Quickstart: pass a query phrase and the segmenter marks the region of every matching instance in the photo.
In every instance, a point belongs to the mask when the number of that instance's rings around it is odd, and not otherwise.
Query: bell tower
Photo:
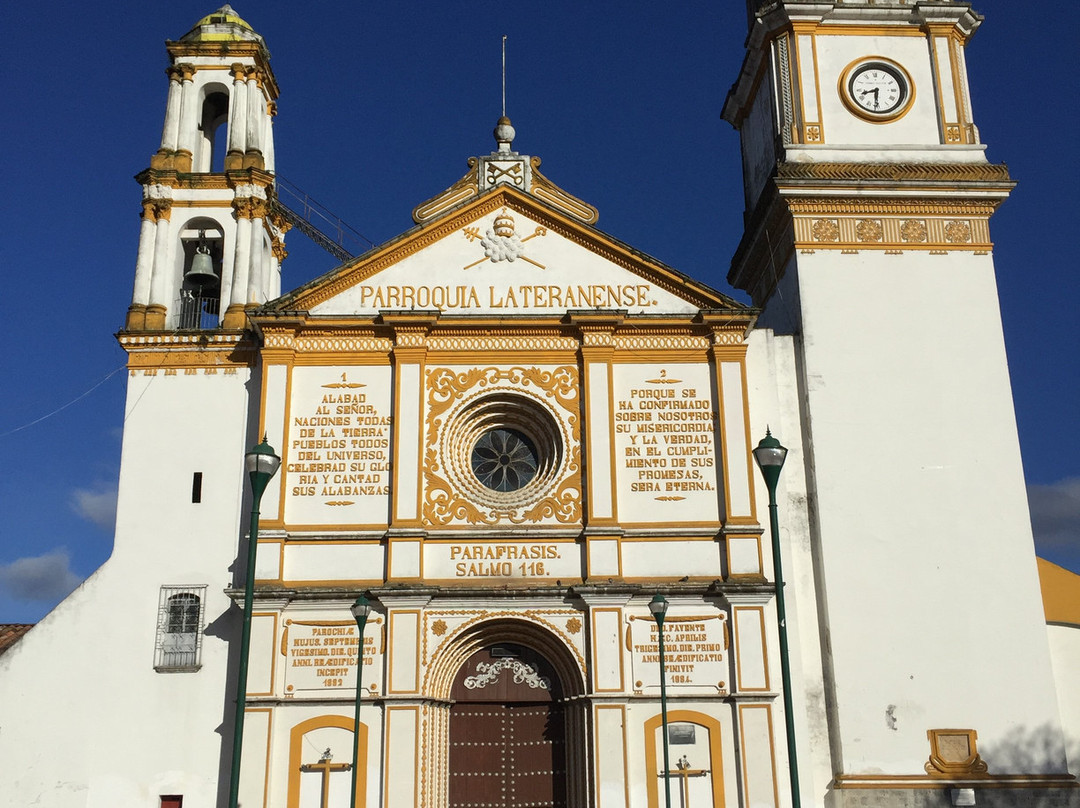
[[[820,621],[825,674],[820,693],[803,683],[806,714],[794,718],[823,744],[804,739],[805,794],[832,792],[835,805],[900,805],[897,789],[908,790],[905,805],[943,804],[934,789],[965,788],[964,777],[1016,792],[1000,804],[1038,804],[1021,775],[1066,772],[1062,736],[1051,675],[997,293],[988,220],[1014,187],[1006,166],[987,162],[970,100],[965,47],[984,19],[965,2],[946,0],[748,0],[750,26],[745,61],[722,111],[741,136],[746,229],[727,278],[763,309],[758,325],[790,336],[798,384],[798,419],[783,428],[799,434],[808,503],[790,499],[789,512],[804,510],[810,541],[790,541],[812,572],[795,592],[805,623]],[[1044,757],[1035,768],[1015,756],[1016,737],[1023,727],[1045,733]],[[944,769],[935,744],[952,731],[969,751]]]
[[[283,238],[287,225],[269,208],[273,195],[274,156],[272,122],[278,92],[264,40],[227,4],[201,20],[179,40],[167,42],[169,84],[161,143],[148,168],[136,176],[143,188],[143,209],[133,297],[124,329],[128,331],[167,331],[201,329],[242,329],[245,325],[245,309],[280,295],[280,262],[286,255]]]

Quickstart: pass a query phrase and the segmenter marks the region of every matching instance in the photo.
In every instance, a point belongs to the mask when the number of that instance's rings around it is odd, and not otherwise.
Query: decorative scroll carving
[[[477,663],[477,675],[468,677],[464,681],[465,687],[471,690],[482,689],[498,680],[503,671],[512,671],[514,684],[524,684],[533,689],[551,690],[551,680],[541,675],[536,667],[518,659],[505,658],[489,664],[482,662]]]
[[[461,371],[445,368],[432,369],[427,375],[427,427],[424,461],[424,518],[429,524],[444,525],[454,521],[486,525],[536,523],[549,518],[564,524],[580,522],[581,512],[579,393],[576,367],[570,366],[544,368],[515,366],[507,368],[487,367]],[[485,491],[471,475],[469,457],[473,449],[468,408],[478,406],[488,394],[520,396],[527,410],[536,406],[538,415],[553,416],[548,444],[549,470],[519,492],[504,494]],[[541,410],[541,401],[549,406]]]

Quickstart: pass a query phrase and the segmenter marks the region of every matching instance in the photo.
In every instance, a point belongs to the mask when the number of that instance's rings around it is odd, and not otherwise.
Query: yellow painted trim
[[[300,769],[304,754],[304,735],[314,729],[327,728],[340,728],[355,733],[354,718],[337,715],[325,715],[308,719],[293,726],[289,736],[289,759],[287,808],[300,808]],[[368,726],[362,722],[358,724],[359,732],[359,746],[357,758],[364,763],[358,766],[356,782],[355,803],[358,808],[363,808],[366,804],[366,792],[368,765]]]
[[[611,612],[615,614],[617,626],[622,626],[622,609],[618,607],[599,607],[591,611],[590,620],[592,627],[592,637],[597,637],[596,616],[602,612]],[[621,692],[625,690],[625,673],[623,656],[621,652],[618,656],[619,674],[619,685],[615,688],[602,688],[596,685],[596,692]],[[592,644],[592,664],[593,670],[598,669],[599,665],[598,655],[599,651],[594,640]]]
[[[624,808],[630,805],[630,776],[626,713],[626,707],[622,704],[599,704],[594,706],[597,713],[601,710],[616,710],[622,713],[620,724],[622,728],[622,743],[624,782],[624,799],[622,804]],[[600,783],[599,756],[594,749],[602,740],[594,734],[593,738],[594,746],[593,763],[595,783]],[[602,792],[598,787],[597,792],[597,808],[605,808],[601,800]],[[610,743],[610,739],[602,739],[606,742]]]
[[[421,538],[417,536],[409,536],[407,537],[392,537],[387,540],[386,563],[386,579],[388,583],[415,582],[423,580],[424,553]],[[400,544],[419,544],[419,568],[417,576],[403,576],[394,573],[394,559],[395,551]]]
[[[1039,557],[1037,561],[1043,603],[1046,621],[1053,624],[1068,625],[1080,627],[1080,575]]]
[[[921,38],[925,37],[925,32],[920,28],[905,26],[864,24],[860,25],[844,25],[824,23],[812,21],[795,21],[790,24],[789,29],[800,34],[811,34],[821,36],[886,36],[891,37],[900,36]]]
[[[245,715],[256,713],[268,713],[266,745],[264,786],[263,787],[263,808],[269,807],[270,783],[271,761],[273,746],[272,745],[274,709],[266,707],[245,707]]]
[[[695,521],[675,519],[658,515],[656,521],[644,522],[622,522],[618,525],[627,530],[644,529],[655,529],[658,523],[667,526],[681,528],[692,528],[699,527],[719,530],[722,526],[722,520]],[[647,540],[654,541],[661,541],[666,540],[662,536]],[[664,503],[677,507],[678,503]],[[627,537],[627,541],[636,540]],[[593,524],[597,524],[594,519]]]
[[[388,705],[386,709],[384,751],[383,760],[390,761],[391,739],[391,713],[400,712],[412,712],[414,719],[414,764],[419,767],[424,765],[420,753],[422,738],[420,715],[419,707],[412,706],[402,706]],[[419,806],[419,778],[414,775],[413,782],[413,804]],[[389,788],[386,787],[384,781],[383,796],[383,808],[389,808],[390,804]]]
[[[252,612],[252,618],[259,617],[268,617],[272,618],[273,623],[270,655],[271,659],[270,682],[269,690],[257,692],[248,690],[246,696],[269,696],[273,695],[276,689],[276,671],[277,655],[273,649],[277,645],[279,612]]]
[[[725,552],[727,558],[728,578],[736,580],[741,579],[745,579],[766,580],[764,574],[764,566],[762,544],[762,536],[757,534],[742,535],[734,534],[724,536]],[[758,561],[757,564],[758,573],[732,573],[731,570],[732,565],[730,551],[731,546],[730,539],[751,539],[756,540]]]
[[[938,113],[940,144],[947,144],[949,123],[953,118],[945,108],[945,96],[941,78],[942,72],[942,66],[940,62],[937,45],[937,38],[932,31],[928,34],[930,56],[932,61],[932,71],[934,79],[936,92],[936,105]]]
[[[790,50],[793,61],[795,75],[791,83],[792,91],[795,95],[792,101],[792,106],[796,116],[796,121],[793,121],[793,140],[797,143],[803,142],[804,129],[806,120],[806,114],[803,89],[803,70],[799,38],[801,32],[793,30],[792,41],[793,46]],[[797,141],[795,136],[797,131]]]
[[[709,733],[710,771],[712,782],[712,808],[725,808],[723,761],[722,726],[717,719],[705,713],[692,710],[668,710],[668,724],[677,723],[691,723],[705,728]],[[657,751],[656,735],[658,728],[662,734],[662,722],[663,716],[658,714],[644,721],[645,759],[645,770],[648,808],[658,808],[662,791],[660,785],[661,780]],[[676,804],[682,801],[673,798],[671,803]],[[677,779],[671,785],[672,791],[676,787]]]
[[[746,454],[746,472],[749,486],[750,510],[750,517],[756,525],[759,521],[756,498],[756,490],[755,463],[752,452],[756,445],[751,432],[750,415],[750,408],[745,349],[737,360],[740,366],[740,375],[742,391]],[[732,522],[738,524],[742,518],[736,517]],[[759,557],[760,555],[760,541],[759,543]]]
[[[284,539],[285,543],[291,546],[312,546],[335,545],[382,545],[382,537],[368,538],[347,537],[319,539],[289,536]]]
[[[832,783],[833,789],[945,789],[963,787],[970,787],[982,789],[1074,789],[1080,787],[1075,776],[1067,774],[1049,774],[1011,775],[987,774],[976,777],[932,777],[925,775],[888,775],[836,774]]]
[[[736,670],[738,682],[738,692],[771,692],[771,678],[769,664],[769,658],[766,639],[767,624],[764,606],[737,606],[732,608],[732,625],[735,638],[736,660]],[[740,638],[740,622],[738,618],[738,613],[754,611],[759,612],[760,626],[760,635],[764,683],[764,687],[748,687],[744,685],[742,667],[742,642]]]
[[[730,519],[731,496],[731,478],[732,470],[728,461],[728,437],[726,425],[726,415],[722,368],[723,360],[713,352],[711,359],[711,368],[715,381],[716,410],[718,419],[714,432],[719,431],[719,463],[722,471],[723,505],[723,510],[720,514],[721,520],[726,520]],[[751,487],[751,514],[753,514],[753,496]]]
[[[810,38],[813,57],[814,71],[814,85],[816,97],[817,113],[817,118],[816,123],[804,122],[808,134],[812,125],[817,127],[817,137],[812,141],[816,144],[826,144],[825,134],[822,122],[824,118],[821,89],[819,60],[817,50],[817,37],[813,33]],[[803,142],[810,142],[808,136]]]
[[[356,532],[376,532],[386,530],[388,522],[368,523],[323,523],[319,524],[293,523],[286,522],[281,525],[291,532],[300,533],[310,533],[333,532],[337,533]],[[291,543],[296,540],[290,540]]]
[[[692,583],[706,583],[714,581],[718,578],[717,574],[710,574],[698,576],[678,576],[675,574],[667,576],[654,575],[639,577],[625,577],[620,580],[624,583],[631,584],[645,584],[669,581],[676,581]]]
[[[614,415],[617,407],[614,374],[612,363],[613,354],[607,354],[605,363],[608,389],[608,415],[607,420],[609,456],[609,476],[611,511],[611,517],[617,524],[619,520],[619,486],[618,482],[619,470],[616,452],[615,420]]]
[[[747,747],[745,735],[745,725],[742,719],[743,711],[753,709],[762,709],[766,711],[768,731],[768,740],[770,752],[770,761],[772,769],[773,797],[773,804],[780,806],[778,789],[776,755],[771,706],[767,704],[738,704],[739,721],[740,747],[742,759],[743,785],[743,793],[746,798],[750,800],[747,759]]]
[[[971,143],[974,139],[971,135],[970,119],[967,112],[964,89],[965,82],[960,67],[958,49],[962,46],[956,39],[950,39],[947,45],[953,79],[953,86],[958,125],[960,126],[961,143]]]
[[[282,579],[278,581],[271,579],[264,581],[260,579],[256,583],[278,583],[283,586],[292,588],[317,587],[327,587],[332,586],[336,587],[355,588],[374,586],[383,583],[383,579],[380,577],[368,579],[352,579],[348,578],[334,579]]]
[[[394,609],[389,614],[387,620],[387,627],[390,640],[390,651],[387,666],[387,680],[385,689],[388,694],[414,694],[419,692],[421,681],[421,653],[420,640],[423,629],[422,609]],[[400,690],[394,689],[394,679],[393,674],[395,653],[394,652],[398,645],[394,638],[397,631],[392,625],[392,621],[406,615],[415,615],[415,635],[414,640],[415,652],[414,688],[407,690]]]

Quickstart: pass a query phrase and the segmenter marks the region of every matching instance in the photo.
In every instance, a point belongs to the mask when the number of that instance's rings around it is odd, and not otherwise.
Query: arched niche
[[[354,723],[352,718],[336,715],[313,717],[297,724],[290,730],[287,808],[301,808],[302,791],[319,791],[319,804],[327,804],[321,800],[324,787],[339,793],[344,783],[344,795],[348,796],[351,771]],[[355,806],[365,808],[368,764],[368,727],[360,722],[357,755],[359,763],[356,781]],[[325,749],[330,749],[330,760],[318,753]],[[349,769],[334,768],[348,764]]]
[[[692,805],[704,808],[725,808],[721,722],[706,713],[690,710],[668,710],[670,777],[672,805]],[[664,802],[662,714],[658,714],[644,721],[645,755],[648,808],[659,808]]]
[[[224,230],[218,222],[208,217],[197,217],[186,221],[178,231],[177,266],[179,279],[176,300],[174,329],[205,329],[218,327],[219,320],[225,245]],[[209,268],[213,274],[198,275],[194,272],[200,254],[209,257]],[[202,261],[202,269],[207,269],[205,257]]]
[[[228,87],[222,83],[212,82],[203,86],[200,96],[200,114],[198,124],[199,134],[198,143],[193,161],[192,171],[200,173],[224,171],[224,159],[227,148],[227,140],[230,96]]]

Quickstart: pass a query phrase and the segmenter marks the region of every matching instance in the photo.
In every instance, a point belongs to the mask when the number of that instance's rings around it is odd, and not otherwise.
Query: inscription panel
[[[510,580],[563,581],[581,580],[581,549],[573,542],[547,542],[539,543],[494,542],[485,540],[481,542],[439,543],[429,541],[424,544],[424,563],[425,577],[430,580],[450,580],[472,584]]]
[[[615,365],[613,371],[615,376],[614,427],[615,434],[614,457],[619,495],[618,514],[624,522],[700,523],[717,521],[719,517],[718,496],[720,491],[716,445],[717,419],[709,367],[696,365]]]
[[[294,367],[283,463],[286,494],[286,520],[292,524],[319,525],[348,524],[382,525],[387,523],[390,485],[390,445],[391,438],[390,367]]]
[[[278,653],[284,658],[285,674],[284,681],[285,697],[317,697],[331,691],[343,690],[355,692],[358,652],[358,628],[354,620],[307,620],[285,619]],[[378,676],[382,668],[381,657],[384,652],[382,617],[374,616],[366,622],[363,647],[363,689],[372,694],[379,693]]]
[[[664,623],[665,664],[668,688],[707,688],[725,693],[728,689],[728,633],[726,616],[723,612],[710,615],[668,616]],[[625,639],[627,650],[631,653],[634,690],[639,691],[660,686],[659,648],[659,634],[654,618],[633,615],[628,618]]]

